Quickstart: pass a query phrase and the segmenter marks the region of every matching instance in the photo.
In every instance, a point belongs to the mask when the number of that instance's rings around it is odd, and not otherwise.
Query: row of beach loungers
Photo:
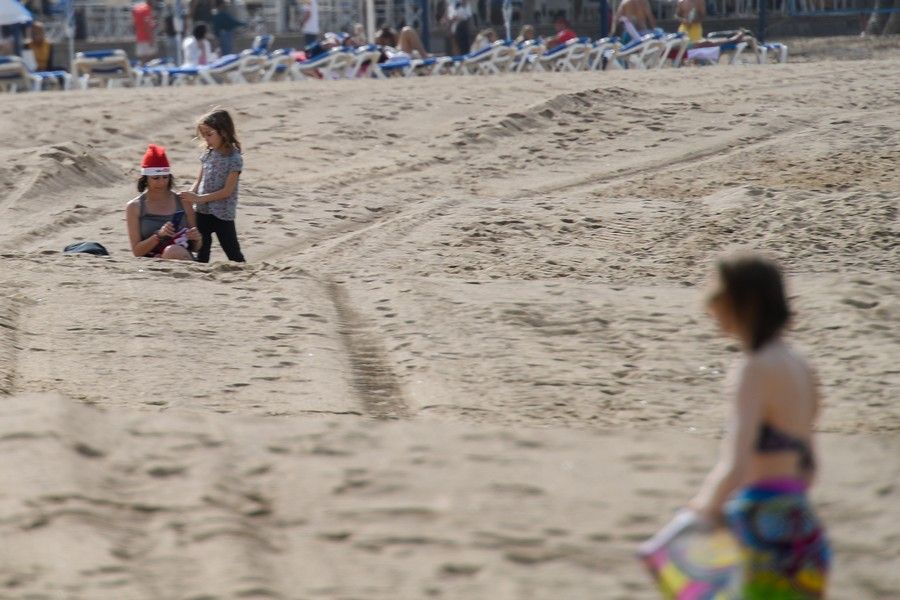
[[[629,43],[623,43],[616,37],[595,40],[579,38],[549,50],[538,40],[523,42],[499,41],[479,51],[465,55],[416,58],[394,53],[391,59],[378,63],[384,54],[382,47],[371,45],[355,48],[337,47],[308,59],[298,59],[294,49],[272,49],[273,35],[257,36],[251,49],[221,57],[211,64],[198,67],[180,67],[160,59],[142,66],[133,64],[122,49],[79,52],[74,59],[72,73],[64,71],[32,72],[18,56],[0,56],[0,88],[8,91],[82,88],[124,86],[242,83],[283,79],[301,80],[309,78],[329,79],[367,77],[378,78],[445,75],[488,75],[514,72],[593,71],[609,69],[649,69],[680,66],[685,63],[717,64],[724,59],[728,64],[786,62],[788,50],[784,44],[750,44],[744,41],[705,48],[690,49],[687,37],[680,33],[670,34],[657,30]]]

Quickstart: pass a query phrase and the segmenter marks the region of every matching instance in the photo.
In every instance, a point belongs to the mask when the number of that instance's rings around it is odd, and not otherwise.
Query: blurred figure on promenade
[[[223,56],[234,52],[234,30],[246,26],[247,24],[235,18],[231,13],[225,0],[216,0],[215,5],[215,9],[212,19],[211,25],[215,36],[218,41],[219,47],[219,54]]]
[[[136,55],[141,63],[145,63],[155,57],[157,53],[156,43],[154,30],[155,24],[151,6],[145,1],[141,1],[132,6],[132,15],[135,34],[136,46]]]

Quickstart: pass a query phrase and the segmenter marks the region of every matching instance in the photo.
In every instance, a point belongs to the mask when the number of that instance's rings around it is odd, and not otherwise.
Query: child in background
[[[194,203],[197,219],[197,225],[202,237],[202,244],[197,256],[197,262],[209,262],[212,238],[214,232],[229,261],[245,262],[236,233],[235,220],[238,196],[238,182],[243,164],[240,143],[236,136],[234,122],[226,110],[214,109],[198,121],[197,134],[207,151],[200,158],[202,164],[200,173],[190,190],[180,194],[183,200]]]

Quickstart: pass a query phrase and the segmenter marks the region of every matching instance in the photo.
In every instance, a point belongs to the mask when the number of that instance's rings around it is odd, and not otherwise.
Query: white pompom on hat
[[[147,176],[170,175],[171,173],[169,162],[165,152],[165,148],[151,143],[148,147],[141,163],[141,174]]]

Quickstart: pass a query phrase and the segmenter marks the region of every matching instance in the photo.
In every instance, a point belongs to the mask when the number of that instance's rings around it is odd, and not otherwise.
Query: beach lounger
[[[640,69],[646,69],[649,65],[656,66],[666,45],[660,42],[660,33],[651,33],[645,35],[641,38],[612,49],[608,52],[607,61],[608,68],[625,69],[629,68]]]
[[[209,65],[193,67],[180,67],[168,69],[167,76],[172,85],[181,85],[199,83],[211,85],[217,85],[225,83],[247,83],[241,73],[241,56],[236,54],[229,54],[218,59]]]
[[[516,50],[512,42],[499,40],[476,52],[457,57],[457,73],[465,75],[478,74],[497,74],[508,71],[516,54]]]
[[[661,58],[656,68],[661,68],[668,64],[675,68],[679,67],[683,61],[690,44],[689,37],[682,32],[667,34],[663,39],[664,46]]]
[[[780,43],[757,44],[757,62],[760,64],[767,64],[770,56],[775,58],[775,61],[782,64],[787,62],[788,56],[788,46]]]
[[[256,35],[249,49],[258,54],[262,54],[267,55],[271,53],[274,42],[274,36],[270,34]]]
[[[306,78],[318,73],[325,79],[332,79],[336,78],[346,69],[352,65],[353,61],[352,52],[342,47],[331,49],[319,55],[309,59],[297,62],[297,68],[302,77]]]
[[[61,89],[71,89],[71,75],[65,71],[44,71],[34,72],[29,69],[21,57],[17,56],[0,56],[0,88],[10,92],[15,92],[20,89],[24,90],[39,91],[46,89],[46,86],[52,86]]]
[[[294,56],[295,52],[294,48],[285,48],[276,50],[269,54],[262,78],[263,82],[287,78],[294,80],[299,80],[304,78],[297,67],[297,62]]]
[[[750,42],[744,41],[738,42],[733,41],[719,44],[720,56],[724,55],[728,56],[728,64],[744,64],[744,52],[751,42],[755,42],[749,32],[745,30],[741,31],[723,31],[711,32],[705,38],[710,41],[717,42],[734,37],[740,33],[744,33],[744,39],[750,39]],[[756,55],[751,59],[757,62],[764,62],[765,52],[761,56],[759,48],[764,45],[756,43],[757,51]],[[716,60],[716,64],[720,61]]]
[[[621,45],[618,37],[605,37],[597,40],[593,42],[587,52],[586,61],[586,70],[601,70],[605,69],[606,65],[605,57]]]
[[[398,56],[381,63],[373,63],[373,74],[376,78],[383,79],[394,76],[408,77],[415,76],[427,76],[440,74],[449,63],[453,69],[452,57],[444,57],[410,58],[406,56]]]
[[[373,69],[373,74],[376,78],[383,79],[394,76],[399,76],[404,77],[409,75],[413,67],[413,60],[406,56],[399,56],[380,63],[376,63]]]
[[[537,56],[543,53],[546,49],[539,40],[528,40],[516,46],[516,52],[512,61],[511,70],[518,72],[522,72],[528,69]]]
[[[244,78],[243,72],[244,64],[244,56],[237,54],[230,54],[221,57],[212,63],[197,68],[200,81],[207,84],[214,85],[226,83],[247,83],[248,80]]]
[[[357,78],[363,71],[368,64],[368,73],[372,73],[377,77],[374,67],[378,62],[381,57],[381,47],[370,43],[369,45],[361,46],[352,51],[352,62],[347,73],[347,78]]]
[[[137,66],[133,67],[133,71],[135,78],[135,85],[139,87],[146,86],[168,86],[170,80],[169,71],[176,67],[172,60],[168,58],[160,58],[148,62],[142,66]]]
[[[579,71],[585,68],[590,47],[590,40],[586,38],[576,38],[536,56],[533,61],[534,71]]]
[[[108,87],[112,87],[121,83],[132,85],[136,82],[132,66],[129,61],[126,53],[120,49],[106,50],[86,51],[77,53],[73,62],[72,70],[73,74],[78,80],[82,89],[87,89],[93,81]]]
[[[241,83],[259,81],[263,79],[269,66],[269,57],[268,52],[262,49],[255,49],[251,48],[243,51],[239,54],[240,59],[237,68],[238,76],[229,79],[236,83]]]

